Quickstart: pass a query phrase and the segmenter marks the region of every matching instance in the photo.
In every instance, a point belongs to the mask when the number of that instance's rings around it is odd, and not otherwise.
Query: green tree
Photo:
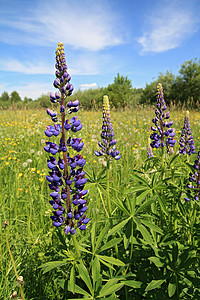
[[[163,73],[159,73],[159,78],[149,84],[146,84],[146,86],[143,91],[141,97],[141,102],[144,103],[152,103],[156,101],[157,91],[157,87],[158,83],[162,83],[164,94],[165,99],[166,103],[169,103],[170,100],[173,99],[172,92],[172,87],[174,83],[175,79],[175,77],[171,72],[167,71],[166,72],[164,75]]]
[[[24,104],[28,104],[28,103],[33,101],[32,98],[24,97]]]
[[[193,97],[195,103],[200,97],[200,59],[198,62],[196,57],[194,60],[190,60],[185,62],[181,67],[179,71],[179,75],[176,78],[172,88],[172,93],[174,98],[182,102],[187,102],[189,98]]]
[[[3,102],[8,102],[10,98],[8,92],[4,91],[1,96],[0,99],[0,100],[3,104]]]
[[[14,91],[10,94],[10,99],[11,103],[15,102],[14,103],[22,101],[20,96],[19,96],[18,92]]]
[[[50,102],[51,104],[49,94],[44,94],[40,96],[36,101],[36,103],[37,103],[39,107],[43,107],[46,108],[50,107]]]
[[[128,79],[127,75],[126,77],[122,76],[118,73],[116,77],[114,79],[114,83],[109,85],[108,86],[106,89],[106,93],[109,97],[110,101],[114,107],[125,107],[130,102],[132,94],[133,94],[132,88],[132,84],[130,79]]]

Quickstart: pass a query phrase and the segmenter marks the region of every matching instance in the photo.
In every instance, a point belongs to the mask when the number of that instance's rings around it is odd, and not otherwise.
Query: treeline
[[[160,82],[163,86],[165,99],[168,105],[172,104],[182,106],[196,108],[200,108],[200,60],[194,59],[195,60],[186,61],[181,67],[177,76],[168,71],[164,74],[160,73],[157,79],[146,85],[145,88],[134,88],[130,79],[126,76],[122,76],[118,73],[114,80],[114,82],[106,87],[100,87],[102,88],[84,90],[84,91],[79,90],[74,92],[72,96],[68,97],[72,100],[79,99],[82,107],[85,109],[97,109],[102,107],[102,100],[105,93],[109,97],[112,107],[115,107],[116,109],[134,107],[139,104],[145,105],[154,103],[156,99],[157,84]],[[22,100],[17,92],[13,91],[10,95],[4,91],[0,97],[0,108],[5,109],[10,108],[11,105],[15,109],[26,107],[34,108],[49,107],[49,94],[45,95],[41,95],[38,99],[34,100],[26,97]]]

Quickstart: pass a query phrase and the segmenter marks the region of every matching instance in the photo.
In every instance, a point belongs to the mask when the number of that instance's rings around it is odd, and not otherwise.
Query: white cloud
[[[92,83],[90,84],[81,84],[79,85],[79,89],[82,90],[94,88],[94,89],[99,87],[97,85],[96,83]]]
[[[161,7],[155,10],[153,14],[147,18],[147,26],[148,28],[141,37],[137,40],[142,48],[140,54],[144,54],[146,53],[153,52],[157,53],[173,49],[177,47],[187,38],[194,33],[197,29],[196,25],[197,21],[192,12],[192,10],[187,7],[184,8],[184,5],[178,5],[177,1],[172,2],[163,2]],[[162,5],[165,3],[167,5]]]
[[[18,60],[14,59],[11,59],[7,60],[0,60],[0,70],[11,72],[16,72],[26,74],[51,74],[51,76],[54,72],[54,67],[48,66],[41,62],[35,64],[28,62],[23,62],[23,63]]]
[[[77,1],[71,2],[64,0],[58,1],[60,2],[54,0],[46,2],[40,1],[40,6],[35,8],[30,12],[27,8],[20,12],[16,11],[15,15],[11,12],[8,11],[1,14],[0,21],[1,27],[5,29],[0,31],[0,40],[5,43],[14,44],[18,44],[51,45],[55,45],[55,41],[61,41],[76,48],[80,48],[94,51],[103,49],[107,47],[122,44],[123,39],[118,25],[117,27],[118,18],[114,15],[106,2],[99,3],[90,1]],[[9,35],[6,29],[6,27],[9,31]]]
[[[12,87],[7,86],[6,84],[1,86],[2,90],[6,91],[10,94],[11,92],[16,91],[18,92],[22,100],[25,98],[23,97],[33,98],[31,99],[35,100],[43,94],[46,94],[54,90],[52,89],[52,85],[50,82],[50,84],[34,82],[30,82],[22,85],[18,84],[17,86],[13,85],[12,86]]]
[[[68,70],[71,75],[98,75],[103,71],[110,59],[110,55],[101,55],[103,54],[96,55],[92,53],[88,53],[86,54],[80,54],[76,56],[71,58],[70,63]],[[21,61],[13,58],[5,59],[4,60],[0,59],[0,70],[8,72],[15,72],[25,74],[32,74],[39,75],[37,74],[46,75],[53,75],[55,71],[54,65],[46,64],[37,60],[37,57],[34,62],[26,61]]]

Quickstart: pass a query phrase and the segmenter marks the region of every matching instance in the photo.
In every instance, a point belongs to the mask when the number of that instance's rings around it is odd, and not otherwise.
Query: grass
[[[66,289],[63,285],[63,278],[67,280],[67,271],[63,273],[55,269],[44,274],[40,266],[46,262],[59,258],[56,248],[59,248],[60,242],[58,235],[50,220],[51,210],[49,203],[49,189],[45,177],[47,173],[46,160],[48,156],[43,149],[46,138],[44,131],[47,125],[51,123],[45,111],[39,110],[14,111],[1,111],[0,116],[0,182],[1,186],[0,193],[0,224],[7,220],[8,222],[7,235],[18,273],[24,277],[24,289],[27,299],[64,299]],[[110,186],[113,201],[125,194],[127,189],[133,188],[137,181],[130,179],[134,169],[140,171],[145,166],[147,141],[151,131],[152,119],[154,115],[154,109],[150,107],[140,108],[136,111],[129,110],[125,111],[111,111],[111,118],[117,141],[117,147],[122,155],[122,159],[111,164]],[[85,144],[82,154],[87,161],[85,169],[89,174],[101,172],[104,168],[102,159],[94,156],[94,151],[98,148],[96,144],[100,141],[101,123],[101,111],[81,111],[77,114],[83,124],[83,129],[77,133],[77,137],[82,137]],[[0,231],[0,299],[9,299],[16,287],[16,279],[7,248],[2,225]],[[102,226],[105,220],[105,214],[98,189],[92,189],[91,181],[88,185],[91,190],[88,197],[88,213],[91,220],[86,231],[90,232],[93,224],[97,222]],[[200,113],[196,111],[190,111],[190,124],[195,143],[196,149],[200,149]],[[171,118],[174,122],[177,143],[174,149],[176,154],[179,147],[178,143],[185,113],[174,108],[171,112]],[[195,155],[189,158],[191,163],[195,160]],[[153,152],[159,157],[159,149]],[[77,233],[77,238],[81,239],[81,234]],[[112,205],[117,210],[114,201]],[[119,222],[117,218],[114,225]],[[95,176],[94,180],[99,181]],[[70,267],[66,265],[66,270]]]

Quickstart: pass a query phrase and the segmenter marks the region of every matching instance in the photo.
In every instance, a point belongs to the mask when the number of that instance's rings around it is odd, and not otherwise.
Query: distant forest
[[[103,95],[108,95],[112,106],[117,109],[128,107],[134,107],[139,104],[145,105],[154,103],[156,99],[157,84],[160,82],[163,86],[165,99],[168,105],[173,104],[181,106],[196,108],[200,108],[200,60],[194,59],[195,60],[186,61],[181,67],[177,76],[168,71],[164,74],[160,73],[157,79],[146,85],[145,88],[134,88],[131,81],[128,77],[119,74],[114,78],[114,82],[106,87],[102,87],[95,89],[90,89],[82,91],[80,90],[74,92],[72,96],[68,97],[72,100],[79,99],[81,106],[85,109],[97,109],[102,107],[102,103]],[[49,94],[42,94],[39,98],[34,100],[26,97],[22,100],[17,91],[13,91],[10,95],[5,90],[0,97],[0,109],[7,109],[12,106],[17,109],[28,107],[32,108],[49,107],[50,104],[49,99]]]

